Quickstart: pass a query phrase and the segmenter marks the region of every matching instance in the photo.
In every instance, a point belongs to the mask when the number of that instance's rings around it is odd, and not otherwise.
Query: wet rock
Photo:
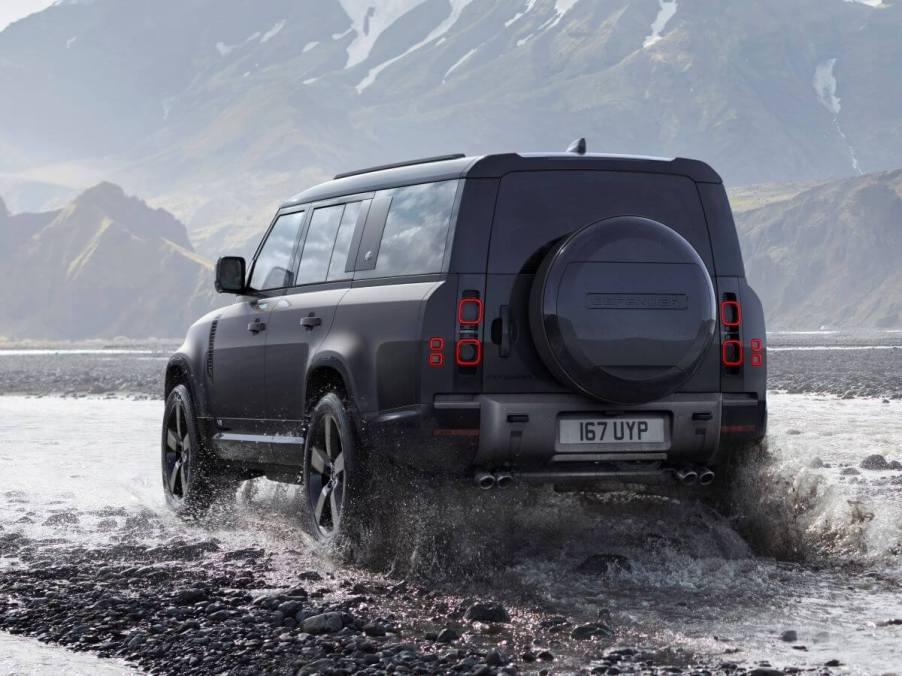
[[[589,624],[581,625],[573,629],[571,633],[571,638],[578,640],[588,640],[597,636],[608,637],[613,636],[613,631],[608,627],[600,623],[591,623]]]
[[[325,673],[331,673],[337,667],[335,660],[328,658],[323,658],[310,663],[300,669],[297,673],[301,675]]]
[[[793,630],[785,630],[781,635],[781,640],[785,642],[794,642],[798,640],[798,636],[797,631]]]
[[[628,559],[624,556],[616,554],[607,554],[595,554],[588,557],[578,566],[573,570],[577,573],[595,575],[603,575],[615,572],[631,570],[631,565]]]
[[[74,512],[69,511],[65,512],[59,512],[48,517],[43,523],[44,526],[66,526],[77,525],[79,522],[79,517]]]
[[[825,467],[824,461],[819,457],[815,457],[809,462],[808,467],[812,469],[820,469]]]
[[[304,620],[302,624],[302,630],[307,633],[317,635],[317,634],[334,633],[340,631],[343,626],[342,616],[340,612],[327,612],[321,614],[315,615]]]
[[[861,473],[856,469],[852,467],[847,467],[842,469],[840,473],[843,476],[857,476]]]
[[[444,628],[437,634],[436,640],[439,642],[448,644],[459,639],[460,637],[459,633],[452,628]]]
[[[902,470],[902,462],[895,460],[891,461],[890,460],[887,467],[891,470]]]
[[[497,649],[492,649],[486,654],[485,661],[488,666],[498,667],[506,665],[510,660],[506,655]]]
[[[209,592],[204,589],[196,588],[179,591],[172,600],[177,605],[184,606],[193,604],[208,600],[209,596]]]
[[[552,661],[556,658],[551,651],[547,650],[541,650],[536,654],[536,658],[541,661]]]
[[[801,430],[796,429],[792,428],[794,429],[788,429],[786,432],[787,435],[793,435],[793,436],[802,434]]]
[[[895,618],[886,620],[877,623],[877,626],[883,627],[887,626],[902,625],[902,618]]]
[[[503,606],[493,603],[481,603],[476,603],[469,607],[465,616],[468,620],[491,623],[506,623],[510,621],[510,617],[508,612]]]
[[[785,672],[779,669],[772,668],[768,667],[758,667],[748,672],[749,676],[784,676]]]
[[[879,454],[871,454],[864,458],[860,464],[861,469],[874,470],[886,470],[890,469],[889,464],[884,456]]]
[[[842,666],[842,663],[837,659],[831,659],[824,663],[824,666],[829,667],[837,667]]]
[[[303,571],[298,576],[299,579],[307,581],[320,581],[324,578],[318,572],[312,571]]]
[[[386,635],[386,628],[382,623],[375,622],[364,624],[363,630],[364,634],[371,637],[380,637]]]

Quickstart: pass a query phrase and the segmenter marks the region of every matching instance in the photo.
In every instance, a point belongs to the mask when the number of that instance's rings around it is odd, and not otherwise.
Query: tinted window
[[[293,285],[293,275],[291,271],[291,259],[297,239],[299,228],[303,221],[304,211],[281,216],[273,226],[256,260],[250,283],[251,288],[258,290],[264,290],[280,288]]]
[[[353,272],[345,272],[350,247],[356,224],[365,202],[354,202],[346,205],[337,234],[328,271],[327,280],[334,280],[348,279],[353,276]]]
[[[325,281],[334,244],[345,207],[341,205],[314,209],[301,256],[297,279],[297,285],[321,282]]]
[[[712,254],[705,218],[696,185],[691,179],[676,175],[594,171],[553,171],[549,172],[515,172],[504,177],[501,182],[491,235],[489,270],[498,273],[519,273],[529,261],[536,267],[542,258],[538,255],[546,245],[582,227],[607,218],[626,215],[642,216],[660,222],[672,228],[692,244],[713,275]]]
[[[377,277],[436,273],[442,271],[446,243],[459,181],[444,181],[436,183],[417,185],[378,192],[375,199],[390,195],[391,201],[378,251],[375,269],[358,273],[358,277]]]

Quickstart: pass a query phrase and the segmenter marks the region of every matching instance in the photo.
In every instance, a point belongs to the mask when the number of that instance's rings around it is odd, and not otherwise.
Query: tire
[[[161,444],[161,464],[163,488],[167,504],[180,516],[193,517],[204,516],[231,483],[205,446],[196,420],[193,400],[187,387],[181,383],[172,390],[167,398],[164,413]]]
[[[318,541],[329,544],[337,544],[355,540],[355,536],[366,524],[366,483],[361,454],[350,414],[341,398],[334,392],[327,392],[318,400],[309,417],[305,444],[302,481],[303,511],[306,529]]]

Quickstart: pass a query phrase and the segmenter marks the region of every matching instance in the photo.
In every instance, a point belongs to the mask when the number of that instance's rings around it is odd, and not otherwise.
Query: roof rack
[[[375,166],[363,169],[338,174],[334,176],[335,180],[344,178],[384,170],[422,164],[465,158],[466,154],[461,153],[438,156],[410,160],[396,163]]]

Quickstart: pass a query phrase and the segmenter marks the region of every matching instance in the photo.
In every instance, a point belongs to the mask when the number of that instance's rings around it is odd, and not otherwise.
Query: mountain
[[[60,194],[107,178],[166,207],[180,218],[208,254],[216,254],[217,228],[227,228],[226,240],[265,224],[278,201],[342,169],[452,151],[560,150],[575,136],[588,136],[591,151],[693,156],[709,161],[731,185],[819,180],[895,168],[902,155],[902,0],[760,0],[751,3],[716,0],[189,0],[95,0],[59,3],[0,31],[0,92],[14,92],[0,101],[0,177],[59,186]]]
[[[824,183],[761,207],[737,212],[736,217],[749,280],[763,299],[769,329],[866,328],[902,328],[902,169]]]
[[[100,337],[179,337],[195,318],[210,308],[214,300],[211,265],[193,251],[184,226],[165,210],[149,208],[143,201],[127,196],[120,187],[105,182],[84,192],[62,209],[45,213],[11,215],[0,201],[0,269],[4,271],[5,310],[0,316],[0,335],[11,339],[29,337],[72,339]]]

